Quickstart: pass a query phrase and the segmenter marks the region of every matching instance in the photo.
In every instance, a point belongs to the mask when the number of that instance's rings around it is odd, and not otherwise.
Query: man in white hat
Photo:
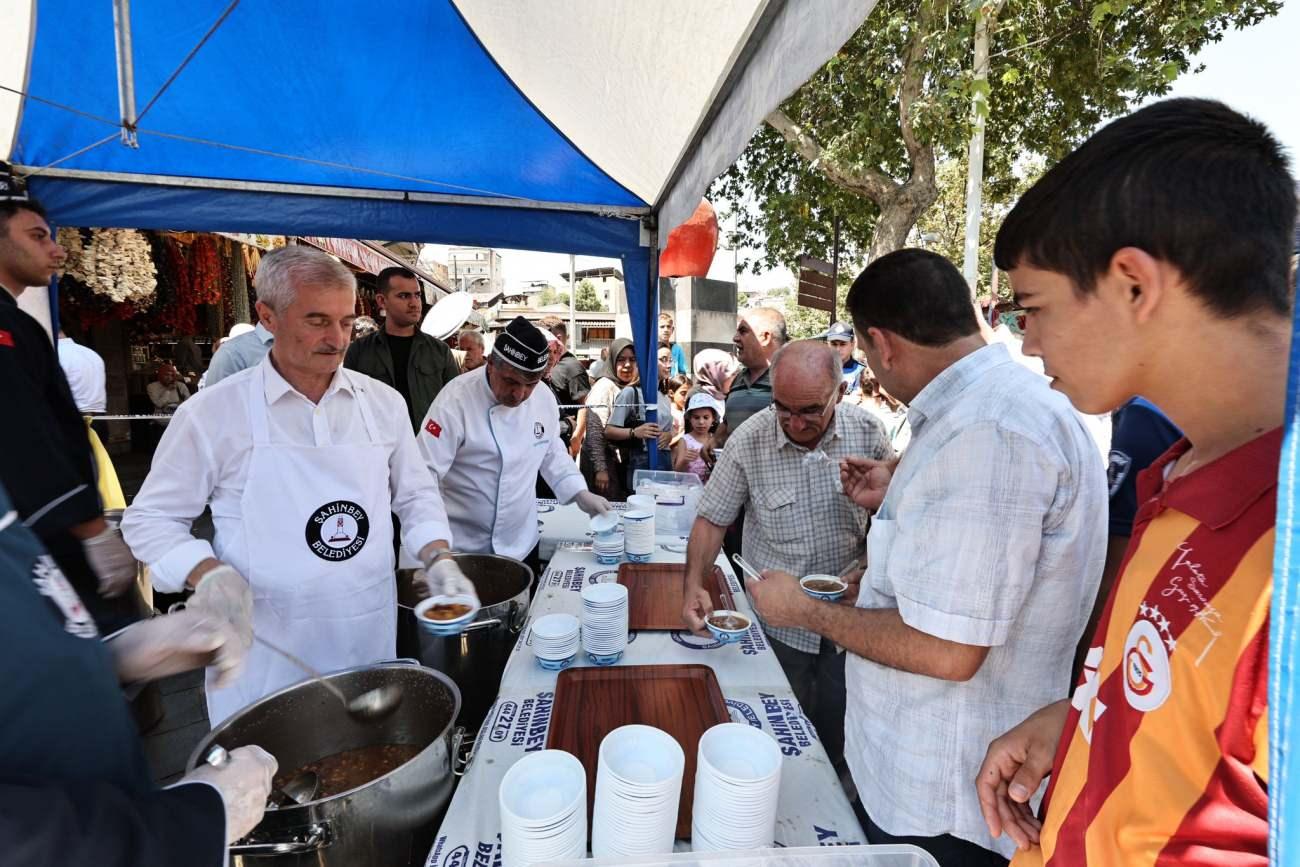
[[[559,411],[550,388],[537,388],[552,358],[545,334],[522,317],[516,317],[496,339],[487,365],[452,380],[435,399],[417,436],[424,459],[441,486],[458,552],[497,554],[528,562],[536,569],[537,524],[534,498],[528,493],[539,472],[561,503],[574,502],[591,516],[609,510],[608,501],[586,489],[585,481],[559,437]]]

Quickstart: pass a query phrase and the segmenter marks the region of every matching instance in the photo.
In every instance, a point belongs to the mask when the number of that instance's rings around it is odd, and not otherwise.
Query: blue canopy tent
[[[186,0],[0,0],[0,158],[12,162],[57,225],[286,234],[482,245],[621,258],[640,369],[656,369],[657,251],[670,228],[691,215],[708,183],[737,157],[765,114],[815,71],[862,23],[875,0],[823,4],[813,0],[661,0],[653,3],[541,0],[379,0],[361,5],[335,0]]]
[[[426,0],[422,2],[305,0],[0,0],[0,159],[14,163],[57,224],[379,238],[576,253],[621,258],[641,368],[655,369],[657,254],[667,230],[689,216],[709,182],[734,160],[764,116],[837,50],[866,17],[875,0]],[[1271,666],[1271,827],[1274,864],[1297,859],[1300,800],[1288,791],[1290,770],[1300,772],[1300,757],[1289,750],[1297,669],[1297,589],[1300,585],[1297,463],[1300,459],[1300,347],[1293,345],[1278,514]]]

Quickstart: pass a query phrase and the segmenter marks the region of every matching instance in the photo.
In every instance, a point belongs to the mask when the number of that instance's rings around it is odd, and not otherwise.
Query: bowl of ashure
[[[843,597],[847,589],[847,582],[837,576],[829,575],[816,574],[803,577],[800,581],[800,585],[804,592],[816,599],[827,601],[836,601]]]
[[[448,636],[460,634],[468,624],[474,620],[480,609],[480,603],[475,597],[466,595],[440,595],[423,600],[414,608],[417,621],[424,631],[437,636]]]
[[[706,617],[705,622],[708,631],[719,641],[723,643],[733,643],[739,641],[747,632],[751,625],[751,620],[747,615],[731,610],[720,609],[714,611]]]

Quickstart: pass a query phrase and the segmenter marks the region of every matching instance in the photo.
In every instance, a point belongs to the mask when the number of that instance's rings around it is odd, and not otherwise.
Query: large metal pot
[[[356,789],[300,805],[268,811],[254,831],[230,849],[237,865],[270,857],[276,865],[402,867],[422,861],[453,790],[452,757],[459,748],[451,729],[461,703],[458,689],[446,676],[406,660],[332,672],[327,678],[349,697],[392,682],[402,686],[403,701],[391,715],[379,721],[361,722],[352,719],[337,698],[314,680],[285,688],[238,712],[205,737],[188,759],[189,770],[202,763],[214,744],[230,750],[248,744],[257,744],[275,756],[284,773],[346,750],[378,745],[397,744],[423,746],[423,750],[400,767]]]
[[[461,635],[447,638],[430,635],[416,626],[414,613],[408,608],[399,609],[400,616],[408,620],[407,631],[418,635],[418,657],[422,664],[447,674],[459,688],[463,697],[459,723],[474,735],[498,696],[501,675],[527,617],[530,590],[534,577],[531,569],[522,562],[501,556],[480,554],[455,554],[454,559],[473,584],[482,605],[481,611]],[[419,601],[412,587],[412,570],[398,570],[399,602],[412,607]]]

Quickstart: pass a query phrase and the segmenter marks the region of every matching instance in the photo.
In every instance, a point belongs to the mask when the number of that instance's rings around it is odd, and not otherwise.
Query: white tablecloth
[[[770,647],[757,624],[745,640],[728,646],[684,632],[634,632],[620,664],[708,664],[715,672],[733,720],[759,727],[775,736],[784,754],[775,841],[780,846],[837,845],[865,843],[864,835],[810,722],[803,714]],[[467,775],[460,782],[426,862],[427,867],[463,867],[470,864],[491,867],[500,863],[498,787],[508,768],[526,753],[544,749],[552,710],[557,673],[542,670],[533,658],[525,627],[506,666],[499,696],[480,731]],[[593,554],[570,543],[559,545],[534,599],[530,619],[563,611],[581,616],[580,588],[588,583],[616,580],[617,567],[597,565]],[[658,562],[684,562],[684,556],[674,543],[661,540],[653,559]],[[751,609],[724,557],[718,557],[742,611]],[[581,653],[574,665],[591,665]],[[560,527],[566,519],[561,513],[553,526]],[[678,849],[688,849],[688,841],[678,841]]]

